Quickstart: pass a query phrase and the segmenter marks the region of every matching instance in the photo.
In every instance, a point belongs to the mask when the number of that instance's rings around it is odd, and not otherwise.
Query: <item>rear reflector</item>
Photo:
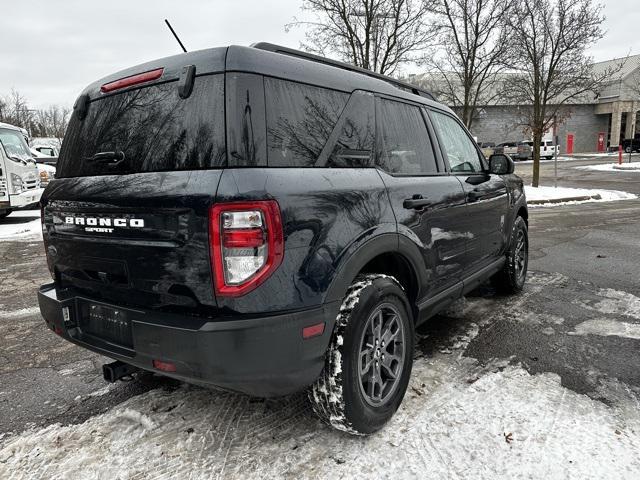
[[[163,73],[164,68],[160,68],[151,71],[145,72],[127,77],[102,85],[101,90],[104,93],[108,93],[116,90],[125,88],[144,83],[155,80],[161,77]]]
[[[166,362],[158,360],[153,360],[152,363],[154,368],[155,368],[162,371],[169,372],[176,372],[176,365],[170,362]]]
[[[313,337],[323,335],[325,325],[323,321],[323,323],[316,324],[308,327],[303,328],[302,334],[304,339],[308,339]]]

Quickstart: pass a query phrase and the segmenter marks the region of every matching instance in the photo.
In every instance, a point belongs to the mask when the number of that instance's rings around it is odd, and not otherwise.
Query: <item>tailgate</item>
[[[189,172],[171,172],[113,176],[75,178],[56,180],[49,188],[44,209],[45,233],[48,260],[60,287],[72,287],[95,298],[131,305],[152,308],[184,307],[199,310],[215,307],[209,251],[208,228],[208,209],[213,201],[222,170],[207,170],[195,175]]]
[[[227,49],[213,49],[157,60],[110,76],[87,87],[76,103],[61,149],[56,175],[43,196],[45,231],[44,236],[49,265],[54,274],[58,288],[72,288],[93,299],[117,304],[169,310],[173,308],[207,314],[217,307],[212,282],[208,235],[208,210],[214,201],[217,186],[226,162],[224,83],[224,60]]]

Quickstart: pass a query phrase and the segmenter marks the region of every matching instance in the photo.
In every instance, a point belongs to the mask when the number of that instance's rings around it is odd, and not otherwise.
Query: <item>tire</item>
[[[507,260],[503,268],[491,278],[492,284],[497,291],[504,294],[515,294],[521,292],[525,283],[528,264],[528,229],[526,223],[522,217],[518,216],[515,221],[510,238],[509,249],[506,254]]]
[[[3,219],[10,215],[12,212],[12,210],[5,210],[0,212],[0,219]]]
[[[626,153],[630,153],[632,152],[632,148],[630,147],[626,147],[625,150]]]
[[[545,156],[546,160],[549,160],[553,159],[553,156],[546,156],[546,158]]]
[[[379,430],[395,413],[404,397],[411,374],[414,346],[414,324],[408,300],[403,288],[393,277],[376,274],[358,277],[348,290],[341,306],[326,357],[323,371],[309,391],[309,398],[315,412],[321,419],[335,428],[353,434],[365,435]],[[390,352],[391,341],[383,342],[391,336],[396,336]],[[389,372],[396,372],[395,380],[390,376]]]

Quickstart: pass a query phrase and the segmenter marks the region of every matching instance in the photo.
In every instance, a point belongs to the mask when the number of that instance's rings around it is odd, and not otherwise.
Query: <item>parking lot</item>
[[[397,415],[381,432],[366,438],[351,437],[319,424],[302,394],[270,401],[193,387],[148,374],[130,382],[106,385],[100,377],[103,358],[60,340],[47,329],[38,312],[35,291],[40,284],[49,280],[42,244],[32,238],[0,242],[0,412],[0,478],[210,478],[403,477],[446,478],[571,476],[575,478],[636,478],[640,477],[640,355],[640,276],[640,199],[530,209],[530,274],[523,295],[501,298],[486,284],[450,310],[428,322],[418,333],[417,355],[409,391]],[[584,171],[575,167],[606,162],[610,158],[580,158],[559,162],[560,186],[620,190],[640,195],[640,173]],[[552,185],[553,162],[542,163],[542,185]],[[11,222],[28,223],[40,214],[35,210]],[[528,180],[531,164],[518,164],[516,172]]]

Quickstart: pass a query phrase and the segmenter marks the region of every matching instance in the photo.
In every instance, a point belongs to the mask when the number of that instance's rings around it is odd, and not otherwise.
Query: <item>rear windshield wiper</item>
[[[121,163],[125,160],[125,155],[123,151],[107,151],[103,152],[99,152],[95,154],[91,157],[84,159],[89,162],[93,162],[105,164],[113,166],[117,165]]]

